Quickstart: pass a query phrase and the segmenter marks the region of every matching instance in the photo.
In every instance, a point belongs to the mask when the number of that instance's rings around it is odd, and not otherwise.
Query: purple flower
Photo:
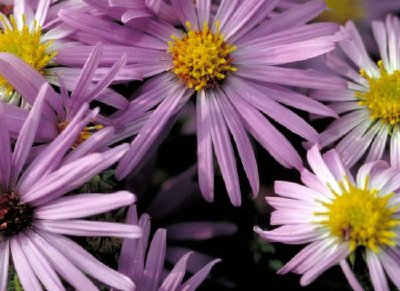
[[[63,1],[66,3],[52,4],[52,1],[44,0],[36,1],[14,0],[13,3],[13,13],[9,16],[0,13],[0,52],[5,52],[13,54],[28,64],[35,70],[50,80],[54,79],[54,74],[59,74],[56,67],[55,57],[60,46],[65,45],[64,39],[75,30],[56,18],[57,10],[68,7],[71,1]],[[0,76],[0,100],[23,107],[29,107],[26,100],[22,99],[20,94],[15,91],[13,87],[4,77]],[[77,8],[85,4],[74,1]]]
[[[92,101],[96,100],[119,109],[126,108],[129,104],[125,98],[107,87],[114,79],[125,63],[124,56],[110,68],[98,74],[98,82],[93,81],[97,70],[100,57],[102,53],[102,46],[100,42],[94,48],[79,74],[77,79],[65,78],[59,78],[60,88],[60,95],[50,88],[47,92],[48,107],[43,112],[43,117],[39,125],[35,141],[44,143],[48,143],[56,137],[76,115],[82,107],[87,107]],[[34,103],[41,86],[47,82],[39,73],[13,55],[0,53],[0,73],[26,101],[30,106]],[[137,133],[141,127],[148,113],[143,112],[132,116],[122,124],[115,122],[113,116],[106,117],[98,114],[92,121],[93,125],[85,127],[77,141],[78,144],[83,142],[89,137],[95,134],[99,140],[96,148],[98,149],[107,144],[111,144]],[[13,121],[9,123],[11,137],[16,137],[28,115],[29,109],[18,108],[9,104],[5,104],[7,117]],[[73,87],[72,93],[68,93],[67,87]],[[76,84],[65,85],[71,82]],[[113,115],[119,115],[118,111]]]
[[[329,106],[339,114],[340,118],[332,122],[328,128],[320,134],[319,143],[323,148],[339,141],[335,148],[347,166],[352,167],[358,160],[375,161],[382,158],[388,139],[390,143],[391,165],[398,168],[400,164],[400,133],[399,129],[400,115],[399,98],[400,90],[398,84],[400,77],[400,64],[398,59],[399,45],[400,23],[399,18],[392,16],[388,16],[385,22],[376,21],[371,24],[379,50],[381,60],[376,64],[368,54],[360,35],[352,22],[348,22],[343,28],[343,32],[349,37],[338,44],[351,63],[336,54],[327,55],[326,63],[348,83],[346,90],[319,90],[313,93],[312,97],[318,100],[329,102]]]
[[[197,94],[197,122],[199,182],[201,191],[207,201],[214,201],[214,179],[213,152],[216,157],[232,204],[236,206],[241,204],[240,188],[232,140],[235,144],[253,192],[257,194],[259,190],[259,181],[257,165],[248,132],[269,151],[271,155],[285,167],[302,168],[301,158],[289,142],[263,114],[309,141],[317,141],[317,132],[301,118],[286,107],[288,106],[327,116],[336,116],[332,110],[284,86],[296,86],[308,88],[343,88],[344,82],[311,70],[303,70],[284,67],[280,65],[315,57],[334,49],[338,25],[332,23],[306,24],[324,9],[324,2],[318,1],[283,13],[271,19],[267,17],[278,1],[269,0],[240,2],[232,1],[222,1],[215,15],[211,13],[211,1],[173,0],[170,4],[184,29],[180,30],[163,20],[151,18],[123,26],[92,16],[70,11],[59,11],[60,18],[72,26],[97,36],[106,43],[114,42],[104,48],[109,59],[118,51],[127,53],[127,65],[123,71],[140,72],[143,77],[152,77],[140,88],[126,113],[121,115],[119,122],[140,110],[155,110],[133,142],[129,151],[118,165],[116,176],[120,180],[142,164],[163,140],[184,106],[193,94]],[[78,47],[68,51],[60,51],[58,57],[66,63]],[[84,52],[89,48],[81,47],[79,51]]]
[[[87,278],[86,274],[112,287],[124,290],[134,290],[134,284],[126,277],[101,263],[77,244],[62,235],[83,236],[109,236],[135,238],[140,237],[142,232],[139,226],[88,220],[81,219],[132,204],[135,200],[135,196],[128,192],[122,191],[111,194],[96,194],[64,195],[87,182],[95,175],[104,170],[117,161],[127,150],[128,146],[124,144],[101,153],[95,153],[82,156],[81,146],[64,158],[89,119],[81,119],[88,107],[81,108],[74,118],[60,135],[38,156],[30,164],[26,163],[43,112],[47,110],[45,98],[49,89],[49,85],[43,85],[29,115],[24,123],[12,152],[9,134],[6,124],[11,121],[6,117],[4,105],[0,102],[0,121],[2,125],[0,131],[0,290],[6,290],[9,260],[12,256],[13,265],[25,290],[42,290],[42,285],[49,290],[64,290],[60,277],[76,289],[97,290],[96,286]]]
[[[150,218],[147,214],[143,214],[138,221],[136,207],[132,206],[128,213],[128,223],[138,225],[143,228],[144,236],[137,240],[125,239],[123,242],[119,263],[119,271],[128,276],[135,282],[138,290],[146,291],[165,290],[173,291],[174,290],[196,290],[198,286],[202,283],[214,265],[221,260],[217,259],[210,262],[184,282],[182,282],[185,276],[187,264],[192,252],[189,252],[182,256],[168,275],[164,278],[163,274],[164,262],[166,254],[166,235],[167,231],[164,229],[157,229],[150,243],[149,249],[146,254],[150,232]]]
[[[375,290],[389,290],[386,275],[392,280],[396,287],[400,289],[400,282],[398,276],[400,247],[398,238],[400,221],[399,217],[400,177],[400,171],[390,167],[384,162],[375,162],[363,165],[354,178],[333,149],[322,156],[315,145],[308,153],[307,157],[312,173],[304,168],[301,173],[301,179],[305,186],[296,183],[281,181],[275,182],[275,190],[279,197],[266,197],[267,202],[276,209],[271,215],[270,223],[280,227],[267,231],[263,231],[256,226],[255,231],[264,239],[271,242],[280,242],[288,244],[308,244],[305,248],[283,267],[277,273],[284,274],[291,271],[302,275],[301,284],[306,286],[313,281],[326,270],[339,263],[354,290],[363,290],[350,268],[347,258],[355,255],[355,250],[360,250],[367,264],[372,283]]]

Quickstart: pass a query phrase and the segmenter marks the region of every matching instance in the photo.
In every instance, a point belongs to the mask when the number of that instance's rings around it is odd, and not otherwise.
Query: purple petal
[[[340,265],[344,274],[350,285],[353,289],[355,291],[362,291],[364,290],[353,272],[350,267],[346,260],[342,260],[340,263]]]
[[[166,231],[163,229],[158,229],[154,235],[151,243],[149,248],[144,273],[148,276],[146,276],[142,286],[143,290],[156,290],[160,283],[162,270],[164,265],[166,246]]]
[[[210,262],[197,272],[184,283],[181,288],[182,291],[193,291],[197,289],[199,285],[203,282],[208,275],[213,266],[217,263],[222,261],[220,259],[216,259]]]
[[[29,238],[24,235],[20,235],[18,239],[20,243],[20,246],[26,257],[31,266],[34,266],[33,270],[40,281],[47,290],[65,290],[58,276],[55,271],[45,257],[36,247],[29,239]]]
[[[5,109],[2,102],[0,102],[0,124],[3,126],[0,126],[0,180],[0,184],[4,189],[8,189],[10,181],[11,169],[11,155],[10,138],[9,133],[7,127],[7,120],[6,116]]]
[[[372,284],[375,290],[380,291],[388,291],[390,290],[380,261],[377,255],[371,251],[367,251],[366,258],[367,256],[366,260]]]
[[[58,273],[70,284],[74,287],[78,289],[89,290],[97,290],[94,284],[72,263],[66,258],[67,252],[66,251],[66,246],[63,247],[61,252],[53,246],[53,241],[51,237],[47,238],[42,233],[38,233],[31,231],[28,235],[30,239],[34,244],[46,257],[56,271]]]
[[[92,81],[95,71],[99,64],[99,60],[101,56],[102,52],[102,48],[103,46],[101,42],[96,45],[86,61],[84,65],[80,75],[77,79],[77,82],[71,94],[67,108],[68,111],[67,116],[68,119],[75,115],[81,105],[85,102],[82,97],[86,95],[88,88]]]
[[[19,181],[17,187],[21,195],[29,191],[32,186],[50,171],[56,169],[67,151],[69,150],[77,139],[80,132],[87,123],[94,118],[96,112],[92,112],[88,113],[88,104],[82,107],[80,111],[64,130],[56,137],[54,141],[47,146],[45,150],[40,153],[25,171]]]
[[[250,140],[241,122],[242,121],[239,115],[234,108],[227,97],[221,92],[218,97],[218,102],[220,103],[220,107],[230,131],[235,141],[237,149],[253,193],[253,198],[257,195],[259,191],[259,177],[256,159],[254,153]]]
[[[63,250],[63,253],[68,260],[78,267],[84,272],[102,282],[117,289],[129,291],[134,290],[134,285],[129,278],[119,273],[100,262],[80,246],[68,239],[58,235],[51,235],[47,233],[42,235],[46,240],[59,251]],[[83,286],[79,286],[76,288],[83,288],[86,290]],[[66,267],[67,273],[71,270]],[[68,250],[68,252],[64,252],[64,250]]]
[[[263,65],[261,66],[250,66],[242,67],[234,74],[241,77],[263,82],[266,82],[313,89],[330,89],[334,90],[341,89],[345,89],[346,87],[345,81],[332,75],[311,70],[305,70],[290,68]],[[289,78],[286,76],[292,76]]]
[[[211,120],[211,136],[216,156],[226,187],[229,196],[232,204],[235,206],[240,206],[241,202],[241,198],[239,181],[234,154],[226,123],[223,117],[221,110],[216,100],[217,96],[210,92],[209,100],[207,100],[209,108]]]
[[[161,137],[164,137],[168,132],[167,128],[171,126],[170,121],[174,119],[174,115],[178,113],[190,96],[185,88],[179,84],[170,89],[167,96],[154,112],[143,127],[141,131],[135,139],[126,155],[123,157],[118,165],[116,172],[116,178],[119,180],[126,176],[141,163],[146,159],[149,158],[149,153],[155,150],[161,141]]]
[[[42,117],[42,109],[45,102],[46,96],[48,91],[50,87],[46,82],[41,88],[39,92],[38,96],[25,122],[24,123],[17,140],[14,150],[12,158],[12,173],[11,182],[14,186],[18,178],[21,170],[24,165],[29,154],[34,140],[39,123]]]
[[[212,147],[210,118],[209,108],[208,110],[206,95],[204,90],[201,90],[197,96],[197,149],[198,171],[199,186],[202,194],[205,200],[209,202],[212,202],[214,198],[214,173],[213,156]]]
[[[24,254],[21,248],[21,244],[17,236],[10,240],[10,244],[14,268],[17,272],[20,281],[23,288],[28,291],[33,291],[42,290],[41,285],[34,273],[30,264]]]
[[[186,268],[187,262],[191,254],[192,253],[187,253],[182,257],[167,276],[158,290],[161,291],[175,291],[181,284],[186,272]]]
[[[70,235],[77,236],[105,236],[116,237],[131,238],[133,239],[141,237],[142,233],[141,228],[137,226],[133,225],[129,225],[117,223],[107,222],[103,222],[80,220],[58,220],[54,221],[50,220],[41,220],[34,223],[36,228],[49,232],[54,233]]]
[[[9,257],[10,251],[9,240],[7,239],[3,240],[0,244],[0,290],[5,291],[3,290],[7,290],[8,274],[9,264]]]
[[[170,0],[171,3],[177,16],[183,25],[185,25],[187,20],[188,21],[195,27],[191,27],[196,30],[199,26],[195,9],[195,7],[192,1],[180,0]]]
[[[106,169],[120,159],[127,150],[129,148],[125,143],[103,153],[93,153],[66,165],[44,178],[34,186],[25,194],[23,196],[24,202],[32,201],[36,206],[52,200],[74,189],[87,182],[95,175]]]
[[[225,90],[230,99],[242,118],[247,129],[279,163],[288,168],[293,167],[300,169],[302,168],[302,162],[300,157],[293,147],[283,135],[260,113],[245,100],[228,86],[226,86]]]
[[[121,191],[111,194],[85,194],[63,197],[36,209],[35,216],[37,219],[58,220],[73,219],[80,218],[107,212],[121,207],[128,206],[136,201],[136,199],[134,195],[126,191]]]

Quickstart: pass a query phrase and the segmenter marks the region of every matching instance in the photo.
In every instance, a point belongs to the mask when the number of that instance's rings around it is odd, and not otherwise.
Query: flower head
[[[92,101],[96,100],[121,110],[130,105],[125,98],[108,87],[125,63],[125,57],[120,58],[112,67],[102,71],[97,82],[93,80],[99,65],[99,58],[102,53],[102,44],[98,43],[93,49],[88,59],[81,70],[71,93],[68,92],[68,87],[65,83],[70,83],[70,79],[59,78],[60,88],[60,94],[51,89],[46,92],[48,103],[47,109],[43,111],[43,117],[39,125],[35,141],[42,143],[41,148],[45,144],[50,142],[62,132],[75,117],[81,108],[89,105]],[[126,137],[137,133],[147,114],[143,112],[119,123],[113,121],[113,117],[98,114],[91,120],[89,125],[84,127],[73,147],[84,142],[90,137],[96,134],[98,139],[97,149],[116,142]],[[28,105],[34,104],[41,86],[47,82],[38,72],[12,54],[0,53],[0,72],[4,77],[26,101]],[[14,105],[4,104],[7,109],[5,114],[13,121],[9,123],[10,135],[16,138],[30,110],[26,108],[18,108]]]
[[[117,168],[116,177],[121,179],[140,166],[163,140],[189,98],[195,94],[197,99],[197,120],[199,180],[201,190],[206,200],[212,201],[214,196],[213,151],[218,162],[232,205],[241,205],[240,187],[231,136],[234,141],[254,194],[258,193],[259,187],[257,164],[247,131],[256,139],[284,166],[302,168],[301,158],[289,142],[270,122],[264,114],[307,140],[316,141],[317,132],[301,118],[288,109],[285,105],[324,115],[335,115],[332,111],[300,94],[284,87],[285,85],[312,88],[330,87],[339,88],[345,85],[336,79],[313,71],[288,68],[280,65],[315,57],[334,49],[338,25],[330,23],[305,24],[325,8],[324,3],[319,1],[302,8],[302,14],[291,10],[272,18],[268,17],[278,1],[269,0],[240,2],[222,0],[215,14],[211,12],[210,1],[173,0],[169,3],[179,21],[178,27],[173,26],[175,22],[148,16],[137,26],[127,25],[121,26],[93,16],[72,11],[61,11],[59,15],[69,25],[97,36],[105,42],[113,41],[114,45],[105,46],[106,51],[127,52],[127,67],[121,71],[128,73],[138,72],[144,77],[151,77],[136,93],[129,109],[118,118],[125,118],[143,110],[154,110],[133,142],[132,146]],[[74,51],[60,51],[58,56],[66,60]],[[295,15],[296,22],[286,15]],[[99,34],[99,27],[108,32]],[[81,26],[81,19],[85,19],[85,26]],[[121,37],[128,34],[132,37]],[[107,13],[103,6],[102,12]]]
[[[376,21],[371,24],[380,54],[380,60],[375,63],[368,54],[359,34],[353,23],[349,22],[343,27],[343,31],[348,37],[339,43],[342,51],[353,63],[347,63],[342,57],[332,54],[327,56],[326,63],[347,82],[347,90],[319,90],[312,93],[312,98],[329,102],[329,106],[339,114],[340,118],[334,121],[325,131],[320,134],[319,143],[324,147],[339,141],[335,148],[347,166],[352,166],[367,153],[365,158],[367,162],[381,159],[385,150],[387,140],[390,140],[391,165],[397,167],[400,163],[400,157],[398,143],[400,137],[399,124],[400,107],[399,98],[400,65],[397,59],[397,53],[399,49],[398,35],[400,22],[396,16],[388,16],[385,22]]]
[[[383,269],[396,286],[400,286],[399,282],[394,274],[400,266],[400,261],[391,255],[400,251],[399,243],[400,209],[399,199],[400,195],[399,171],[390,167],[384,162],[375,162],[366,164],[360,168],[355,179],[333,149],[322,156],[315,145],[308,153],[307,157],[312,173],[305,169],[301,173],[301,179],[305,186],[291,182],[279,181],[275,182],[275,190],[279,197],[267,197],[267,202],[276,209],[271,215],[271,225],[281,225],[274,230],[264,231],[258,228],[255,229],[265,240],[290,244],[309,244],[277,273],[283,274],[292,271],[303,275],[301,279],[301,284],[306,285],[310,283],[326,270],[339,263],[354,290],[363,290],[348,265],[347,258],[355,256],[357,250],[362,252],[368,267],[373,285],[376,290],[389,290]]]
[[[83,155],[79,146],[72,155],[67,153],[92,115],[82,118],[88,109],[84,106],[77,115],[59,136],[39,155],[29,163],[27,161],[42,114],[46,109],[46,98],[49,85],[44,85],[39,92],[39,95],[23,125],[13,150],[6,124],[10,121],[6,116],[4,105],[0,103],[0,145],[1,149],[0,164],[0,290],[6,289],[10,255],[22,286],[27,290],[42,290],[42,285],[49,290],[62,290],[63,286],[60,277],[77,289],[97,290],[96,286],[83,274],[87,274],[109,286],[123,290],[132,290],[135,286],[128,278],[101,263],[77,244],[62,235],[83,236],[110,236],[136,238],[141,235],[141,229],[137,226],[87,220],[83,218],[132,204],[135,200],[135,196],[129,192],[123,191],[110,194],[94,194],[66,195],[117,161],[127,151],[127,145],[122,145],[101,153]]]

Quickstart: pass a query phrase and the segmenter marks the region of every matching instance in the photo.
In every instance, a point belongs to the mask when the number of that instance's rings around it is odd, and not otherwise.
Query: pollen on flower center
[[[328,9],[319,16],[319,19],[326,21],[333,21],[342,24],[349,20],[355,20],[355,21],[363,19],[365,13],[364,0],[326,0],[327,5]]]
[[[399,220],[394,217],[394,213],[397,211],[397,207],[389,206],[389,201],[394,194],[390,193],[385,195],[380,195],[378,190],[374,189],[368,189],[368,178],[364,188],[358,188],[346,179],[344,182],[340,183],[341,190],[341,194],[336,193],[335,191],[331,190],[335,196],[334,200],[328,203],[322,203],[328,211],[315,214],[319,216],[324,216],[324,220],[320,223],[329,228],[331,234],[343,241],[348,241],[352,252],[358,247],[363,246],[375,252],[378,252],[380,246],[393,246],[396,244],[395,240],[396,234],[393,228],[399,225]]]
[[[22,203],[16,193],[10,192],[12,193],[4,193],[0,194],[0,243],[2,237],[5,237],[15,235],[22,231],[31,225],[32,220],[33,216],[33,209],[28,204]]]
[[[41,39],[42,35],[41,27],[34,21],[31,28],[26,22],[25,17],[23,17],[23,27],[19,29],[12,14],[10,17],[11,28],[8,24],[4,17],[0,17],[0,20],[5,28],[0,34],[0,52],[7,52],[15,55],[30,65],[37,71],[43,75],[43,70],[56,55],[55,51],[50,50],[50,48],[52,41],[43,42]],[[13,91],[13,88],[6,79],[0,76],[0,85],[9,97]]]
[[[98,124],[91,126],[87,126],[83,128],[81,132],[79,134],[78,138],[73,145],[72,148],[76,148],[78,146],[86,140],[90,138],[94,133],[103,128],[103,125],[99,124]],[[63,121],[59,123],[58,124],[58,129],[60,133],[68,126],[68,122],[64,121]]]
[[[397,125],[400,121],[400,71],[395,71],[390,74],[385,69],[381,60],[378,64],[380,71],[380,78],[375,79],[368,76],[364,70],[360,70],[361,75],[369,81],[369,90],[366,92],[356,92],[356,96],[359,100],[359,105],[367,107],[370,112],[372,120],[379,120],[389,125]]]
[[[221,81],[225,79],[227,72],[232,71],[237,71],[237,68],[231,65],[232,59],[229,54],[236,50],[236,46],[232,46],[224,41],[224,36],[220,32],[219,23],[217,20],[216,25],[216,32],[209,31],[208,22],[204,22],[203,29],[198,31],[192,30],[190,21],[185,23],[189,31],[180,39],[174,35],[171,36],[173,41],[168,42],[169,48],[168,53],[172,55],[174,68],[172,70],[176,75],[180,79],[186,84],[188,88],[194,88],[197,92],[203,88],[212,88],[218,85]]]

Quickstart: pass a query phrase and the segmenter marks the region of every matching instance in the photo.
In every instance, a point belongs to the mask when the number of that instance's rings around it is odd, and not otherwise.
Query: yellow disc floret
[[[173,58],[173,67],[172,71],[186,84],[188,88],[193,88],[198,91],[204,88],[212,88],[218,85],[221,81],[225,79],[227,72],[232,71],[237,71],[236,67],[232,66],[232,59],[229,54],[237,49],[236,47],[229,44],[224,41],[224,36],[220,31],[220,26],[217,20],[215,33],[210,30],[206,21],[202,30],[192,30],[190,21],[185,23],[189,31],[180,39],[174,35],[171,36],[173,41],[168,42],[169,47],[168,52]]]
[[[399,220],[394,215],[398,208],[394,206],[389,206],[389,201],[395,193],[381,195],[377,189],[368,189],[368,179],[363,188],[358,188],[345,178],[344,182],[340,183],[341,193],[336,193],[333,189],[331,190],[334,195],[334,199],[328,203],[322,203],[328,211],[315,214],[325,216],[321,223],[329,229],[331,234],[341,240],[349,243],[350,249],[352,251],[361,246],[369,249],[375,252],[379,251],[379,247],[384,246],[392,246],[396,245],[395,239],[396,235],[394,228],[399,225]]]
[[[95,124],[97,125],[88,126],[84,127],[80,133],[77,139],[73,145],[72,148],[74,149],[80,145],[82,143],[88,139],[95,133],[104,127],[104,126],[100,124]],[[68,125],[68,123],[67,121],[63,121],[58,123],[58,128],[60,134]]]
[[[55,56],[56,52],[49,49],[53,41],[41,42],[42,33],[41,28],[34,20],[32,28],[26,22],[25,17],[23,17],[23,28],[19,30],[12,14],[10,17],[11,28],[5,19],[0,17],[0,20],[5,28],[4,30],[0,32],[0,52],[7,52],[15,55],[33,67],[37,71],[43,75],[43,70]],[[0,86],[6,93],[6,95],[10,95],[13,91],[13,87],[8,83],[6,79],[0,76]]]
[[[337,22],[343,24],[349,20],[355,20],[355,21],[363,19],[366,13],[364,5],[365,0],[326,0],[326,2],[328,9],[324,12],[318,17],[320,20]]]
[[[400,122],[400,71],[394,71],[393,73],[389,74],[385,69],[381,60],[378,64],[380,71],[380,77],[376,79],[369,76],[364,70],[360,70],[361,75],[369,81],[369,90],[366,92],[355,92],[356,96],[359,100],[359,105],[367,107],[370,112],[372,120],[379,120],[391,126],[396,125]]]

